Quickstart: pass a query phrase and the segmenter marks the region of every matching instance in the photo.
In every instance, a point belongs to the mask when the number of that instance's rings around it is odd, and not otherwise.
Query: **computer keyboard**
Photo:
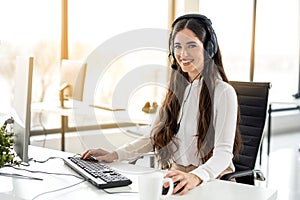
[[[124,186],[130,185],[132,182],[130,179],[119,173],[106,164],[97,161],[85,160],[84,160],[79,157],[68,157],[66,164],[74,170],[81,175],[86,178],[93,184],[99,188],[104,189],[104,188],[108,188]]]

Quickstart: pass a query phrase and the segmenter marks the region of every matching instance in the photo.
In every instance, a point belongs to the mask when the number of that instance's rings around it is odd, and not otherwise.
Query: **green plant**
[[[12,131],[8,131],[7,128],[8,121],[11,120],[12,122],[12,119],[9,119],[1,126],[0,131],[0,168],[4,166],[6,164],[19,165],[20,163],[20,162],[15,160],[16,155],[13,151],[13,147],[14,141],[13,137],[14,133]]]

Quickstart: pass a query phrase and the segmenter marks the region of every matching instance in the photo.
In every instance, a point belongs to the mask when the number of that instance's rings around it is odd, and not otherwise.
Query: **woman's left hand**
[[[178,181],[180,181],[180,183],[174,188],[173,193],[174,194],[183,187],[183,190],[178,194],[182,195],[191,190],[197,186],[202,183],[202,180],[197,176],[195,174],[183,172],[178,170],[168,172],[165,176],[165,178],[172,178],[172,180],[174,183]]]

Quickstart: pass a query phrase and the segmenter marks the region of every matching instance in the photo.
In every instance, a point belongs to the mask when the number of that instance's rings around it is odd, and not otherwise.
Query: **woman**
[[[169,40],[169,47],[172,71],[167,93],[157,117],[153,125],[150,135],[137,140],[118,149],[112,152],[108,152],[102,149],[92,150],[87,150],[81,158],[85,159],[92,155],[98,160],[109,162],[116,160],[129,160],[134,159],[147,152],[154,151],[158,158],[160,165],[163,169],[171,169],[165,176],[172,178],[174,182],[180,182],[174,189],[173,193],[180,191],[181,196],[204,181],[208,181],[219,177],[224,174],[234,171],[232,159],[238,152],[240,144],[240,139],[239,134],[236,128],[239,116],[236,92],[229,84],[223,67],[221,54],[214,31],[211,25],[211,21],[203,15],[197,14],[187,14],[178,18],[173,22]]]

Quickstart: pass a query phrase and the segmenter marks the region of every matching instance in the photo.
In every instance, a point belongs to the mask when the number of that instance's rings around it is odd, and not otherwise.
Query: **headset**
[[[205,47],[204,47],[208,54],[210,58],[214,58],[213,57],[217,52],[218,48],[218,44],[216,35],[213,28],[212,27],[212,23],[210,19],[203,15],[199,14],[188,14],[178,17],[172,24],[172,28],[180,21],[184,19],[194,19],[198,20],[206,26],[206,30],[209,34],[208,40],[206,42]],[[172,64],[171,66],[173,69],[177,69],[177,68],[176,64]]]

